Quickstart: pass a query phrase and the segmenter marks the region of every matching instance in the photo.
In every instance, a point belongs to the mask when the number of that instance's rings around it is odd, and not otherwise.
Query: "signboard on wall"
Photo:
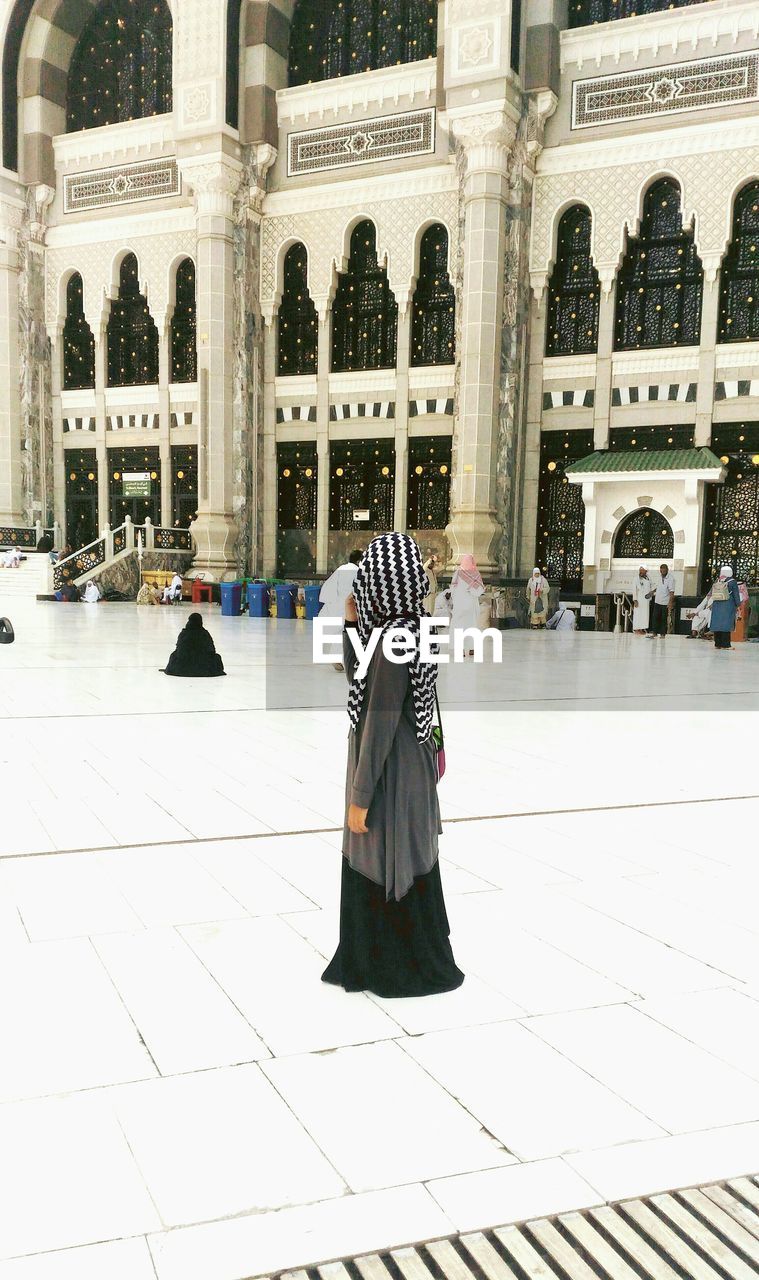
[[[151,472],[123,472],[122,477],[122,497],[127,498],[149,498],[152,493]]]
[[[367,509],[353,509],[353,518],[354,522],[368,522],[370,518],[370,511]]]

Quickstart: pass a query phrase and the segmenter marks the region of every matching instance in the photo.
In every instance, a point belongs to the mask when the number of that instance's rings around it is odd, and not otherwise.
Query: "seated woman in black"
[[[194,613],[189,616],[187,624],[178,636],[176,648],[172,654],[164,671],[167,675],[185,677],[212,677],[225,675],[222,659],[216,652],[212,637],[204,628],[201,614]]]

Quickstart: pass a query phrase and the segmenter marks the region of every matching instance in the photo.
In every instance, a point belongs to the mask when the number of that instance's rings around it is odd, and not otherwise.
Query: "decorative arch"
[[[52,138],[67,131],[67,92],[75,51],[85,33],[104,7],[98,0],[15,0],[10,13],[3,44],[2,81],[3,132],[2,139],[3,166],[20,175],[24,182],[54,185],[55,175]],[[148,8],[161,7],[171,29],[171,0],[138,0]],[[168,79],[169,93],[171,86],[171,42],[169,38],[167,59],[163,58],[164,74],[155,77],[159,83]]]
[[[638,235],[628,235],[626,252],[618,275],[615,332],[615,349],[622,350],[699,344],[700,333],[703,269],[695,244],[693,228],[683,226],[680,185],[673,178],[665,177],[652,182],[645,193]]]
[[[159,337],[157,328],[150,312],[146,295],[140,289],[138,261],[134,253],[129,252],[122,258],[119,269],[119,283],[117,296],[112,300],[107,328],[107,382],[109,387],[147,385],[157,384],[159,377]]]
[[[399,64],[414,62],[435,56],[437,43],[437,0],[329,0],[297,0],[288,48],[288,83],[292,86],[350,75]]]
[[[756,340],[759,336],[759,181],[752,181],[743,186],[734,200],[731,237],[721,270],[717,342],[735,342]]]
[[[575,204],[566,209],[559,221],[557,231],[557,245],[554,268],[548,284],[548,308],[546,334],[546,356],[556,356],[586,354],[597,351],[600,296],[600,282],[592,257],[592,217],[589,209],[584,204]]]
[[[286,376],[312,374],[317,373],[318,357],[318,316],[308,288],[308,255],[305,245],[300,241],[290,246],[284,256],[282,297],[278,313],[277,374]]]
[[[95,343],[94,336],[85,316],[84,303],[84,290],[82,276],[78,271],[71,271],[65,283],[65,318],[62,335],[62,386],[64,390],[75,390],[95,387]]]
[[[170,353],[170,382],[175,383],[194,383],[197,379],[197,319],[196,296],[196,267],[192,257],[185,257],[177,263],[174,275],[174,301],[169,333]]]
[[[447,228],[441,223],[433,223],[424,230],[419,244],[418,269],[412,307],[411,344],[410,365],[417,366],[451,364],[455,361],[455,291],[449,276],[449,238]]]
[[[672,527],[664,515],[652,508],[638,508],[622,518],[613,536],[613,558],[659,558],[663,560],[671,560],[674,556],[674,536]]]
[[[389,285],[387,270],[378,260],[375,225],[368,219],[357,222],[351,233],[347,269],[340,273],[333,307],[332,372],[390,368],[395,367],[397,332],[397,303]]]

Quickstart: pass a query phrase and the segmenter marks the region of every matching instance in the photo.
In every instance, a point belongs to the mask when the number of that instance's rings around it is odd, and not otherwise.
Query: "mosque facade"
[[[245,573],[307,577],[325,572],[378,531],[406,529],[450,563],[472,551],[485,575],[510,580],[538,565],[568,592],[607,593],[642,561],[673,564],[679,592],[693,596],[722,561],[748,582],[759,582],[759,25],[753,0],[310,0],[6,0],[1,4],[3,133],[0,178],[0,531],[56,525],[73,548],[86,547],[108,527],[117,552],[129,520],[169,546],[193,536],[196,569],[221,580]]]

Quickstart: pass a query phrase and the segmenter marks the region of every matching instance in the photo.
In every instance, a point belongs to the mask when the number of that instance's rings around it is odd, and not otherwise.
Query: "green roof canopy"
[[[693,470],[720,470],[723,465],[718,457],[707,447],[700,448],[626,451],[597,451],[569,465],[564,472],[568,475],[626,473]]]

